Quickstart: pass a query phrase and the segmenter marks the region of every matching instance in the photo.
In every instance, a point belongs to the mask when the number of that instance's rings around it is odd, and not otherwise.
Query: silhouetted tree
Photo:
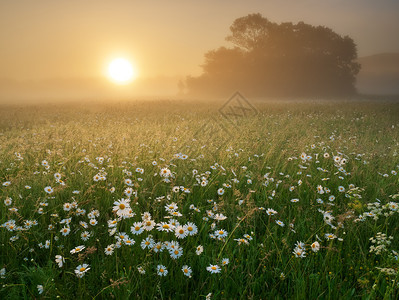
[[[223,47],[205,53],[205,61],[202,66],[203,74],[198,77],[188,77],[186,81],[188,90],[193,93],[206,93],[216,95],[228,95],[237,89],[250,96],[305,96],[346,95],[355,93],[355,78],[360,69],[360,65],[356,62],[357,56],[356,44],[348,36],[342,37],[329,28],[322,26],[314,26],[300,22],[296,24],[287,22],[279,24],[273,23],[259,14],[251,14],[247,16],[236,19],[230,28],[231,33],[226,39],[234,44],[236,48],[227,48]]]

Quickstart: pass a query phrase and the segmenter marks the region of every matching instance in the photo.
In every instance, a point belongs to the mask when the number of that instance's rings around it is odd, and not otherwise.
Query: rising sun
[[[121,84],[125,84],[129,83],[134,80],[137,76],[137,72],[130,62],[126,59],[122,58],[117,58],[113,60],[109,63],[108,70],[108,75],[110,79],[117,83]]]

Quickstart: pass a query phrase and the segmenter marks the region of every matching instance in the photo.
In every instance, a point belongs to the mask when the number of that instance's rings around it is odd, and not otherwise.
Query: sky
[[[230,46],[224,39],[229,33],[229,28],[235,19],[253,13],[260,13],[274,23],[303,21],[313,25],[323,25],[329,27],[339,34],[352,37],[358,47],[358,56],[368,56],[376,53],[399,52],[399,1],[395,0],[254,0],[221,0],[217,1],[207,0],[196,1],[182,0],[157,1],[113,0],[0,0],[0,88],[7,88],[13,95],[17,95],[16,90],[26,89],[26,93],[39,93],[44,91],[52,96],[49,85],[65,87],[64,92],[71,87],[94,95],[99,86],[109,85],[110,96],[113,92],[129,94],[136,84],[137,90],[150,92],[152,85],[159,88],[159,92],[174,93],[176,87],[169,87],[169,83],[174,85],[178,79],[183,79],[188,75],[200,75],[205,52],[223,46]],[[116,85],[107,79],[107,66],[115,57],[122,57],[130,60],[138,74],[137,80],[129,87]],[[53,94],[57,92],[57,88],[53,88]]]

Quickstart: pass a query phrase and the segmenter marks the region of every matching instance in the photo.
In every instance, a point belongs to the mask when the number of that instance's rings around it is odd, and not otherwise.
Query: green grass
[[[256,115],[238,118],[232,125],[217,111],[224,103],[172,101],[139,101],[135,102],[0,106],[0,225],[0,269],[5,267],[5,273],[0,280],[0,295],[2,299],[28,298],[165,299],[204,299],[210,292],[213,299],[260,299],[279,298],[308,299],[397,298],[399,294],[398,270],[399,264],[394,251],[399,251],[397,232],[399,228],[398,212],[387,205],[398,201],[399,179],[399,103],[385,101],[283,101],[251,102],[259,110]],[[149,212],[156,223],[167,222],[169,215],[164,206],[175,202],[182,216],[174,218],[182,225],[192,222],[198,227],[198,234],[179,240],[173,232],[160,232],[155,228],[136,236],[129,230],[134,222],[140,221],[144,212]],[[132,179],[132,189],[138,194],[130,197],[130,206],[135,216],[118,220],[115,236],[109,234],[108,221],[116,218],[112,203],[122,198],[128,198],[125,193],[127,178]],[[166,249],[160,253],[140,247],[141,241],[151,235],[155,242],[178,241],[183,251],[181,258],[173,259]],[[125,232],[136,242],[132,247],[123,244],[110,255],[103,253],[106,246],[117,243],[117,232]],[[373,244],[371,239],[380,232],[393,237],[380,254],[370,250]],[[98,209],[97,224],[84,229],[78,222],[89,222],[89,212]],[[304,243],[305,258],[296,257],[293,252],[298,241]],[[85,262],[91,268],[79,279],[75,273],[75,268]],[[61,220],[71,218],[69,235],[63,237]],[[219,240],[209,236],[221,228],[228,232],[227,236]],[[226,220],[212,220],[207,211],[226,215]],[[173,175],[166,181],[160,175],[161,168],[168,168]],[[169,272],[166,276],[157,276],[157,265],[164,265]],[[192,278],[185,277],[181,269],[184,264],[192,268]],[[206,268],[217,263],[222,271],[212,275]],[[62,205],[76,201],[77,207],[65,212]],[[57,254],[66,258],[60,269],[54,259]],[[82,252],[71,255],[70,250],[80,245],[86,246]],[[16,230],[9,231],[5,223],[14,219]],[[23,226],[26,220],[36,221],[37,225],[27,229]],[[105,172],[106,180],[94,181],[94,175]],[[81,239],[81,233],[86,230],[92,235],[86,242]],[[249,234],[248,245],[237,243],[245,234]],[[310,245],[318,240],[321,250],[313,252]],[[175,186],[188,188],[189,193],[172,191]],[[344,164],[334,163],[334,156],[347,159]],[[198,244],[205,249],[201,255],[195,254]],[[331,224],[325,221],[323,214],[333,216]],[[377,268],[389,268],[395,274],[387,274]],[[54,173],[60,173],[63,184],[55,180]],[[319,185],[331,191],[318,194]],[[274,209],[278,214],[267,215],[267,208]],[[177,153],[187,154],[187,159],[176,158]],[[44,189],[50,185],[54,192],[48,195]],[[381,207],[374,208],[367,205],[378,201]],[[230,264],[221,265],[222,258],[229,258]],[[324,234],[334,234],[335,238],[329,241]],[[43,293],[39,295],[37,285],[43,285]],[[6,198],[12,198],[12,205],[6,206]],[[224,188],[224,195],[217,194],[219,188]],[[283,227],[276,224],[277,219],[285,223]],[[374,210],[375,217],[364,216]],[[136,168],[143,168],[144,174],[136,172]],[[44,160],[48,162],[49,169],[42,165]],[[79,216],[77,208],[86,210]],[[143,267],[145,274],[139,272],[137,267]],[[50,247],[39,247],[47,241]],[[303,152],[309,159],[301,160]],[[193,204],[199,211],[189,208]]]

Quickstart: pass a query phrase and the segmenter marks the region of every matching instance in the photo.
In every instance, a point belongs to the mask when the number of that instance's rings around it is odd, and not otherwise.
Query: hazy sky
[[[247,1],[229,0],[221,1],[203,0],[199,1],[177,0],[160,1],[107,0],[0,0],[0,79],[36,80],[56,78],[86,78],[103,77],[108,63],[113,57],[122,56],[134,62],[141,78],[161,76],[177,76],[196,75],[200,73],[200,66],[205,52],[223,45],[230,45],[223,40],[229,33],[229,27],[236,18],[258,12],[273,22],[302,21],[315,25],[324,25],[343,35],[349,35],[357,42],[359,57],[382,52],[399,52],[399,0],[279,0]]]

